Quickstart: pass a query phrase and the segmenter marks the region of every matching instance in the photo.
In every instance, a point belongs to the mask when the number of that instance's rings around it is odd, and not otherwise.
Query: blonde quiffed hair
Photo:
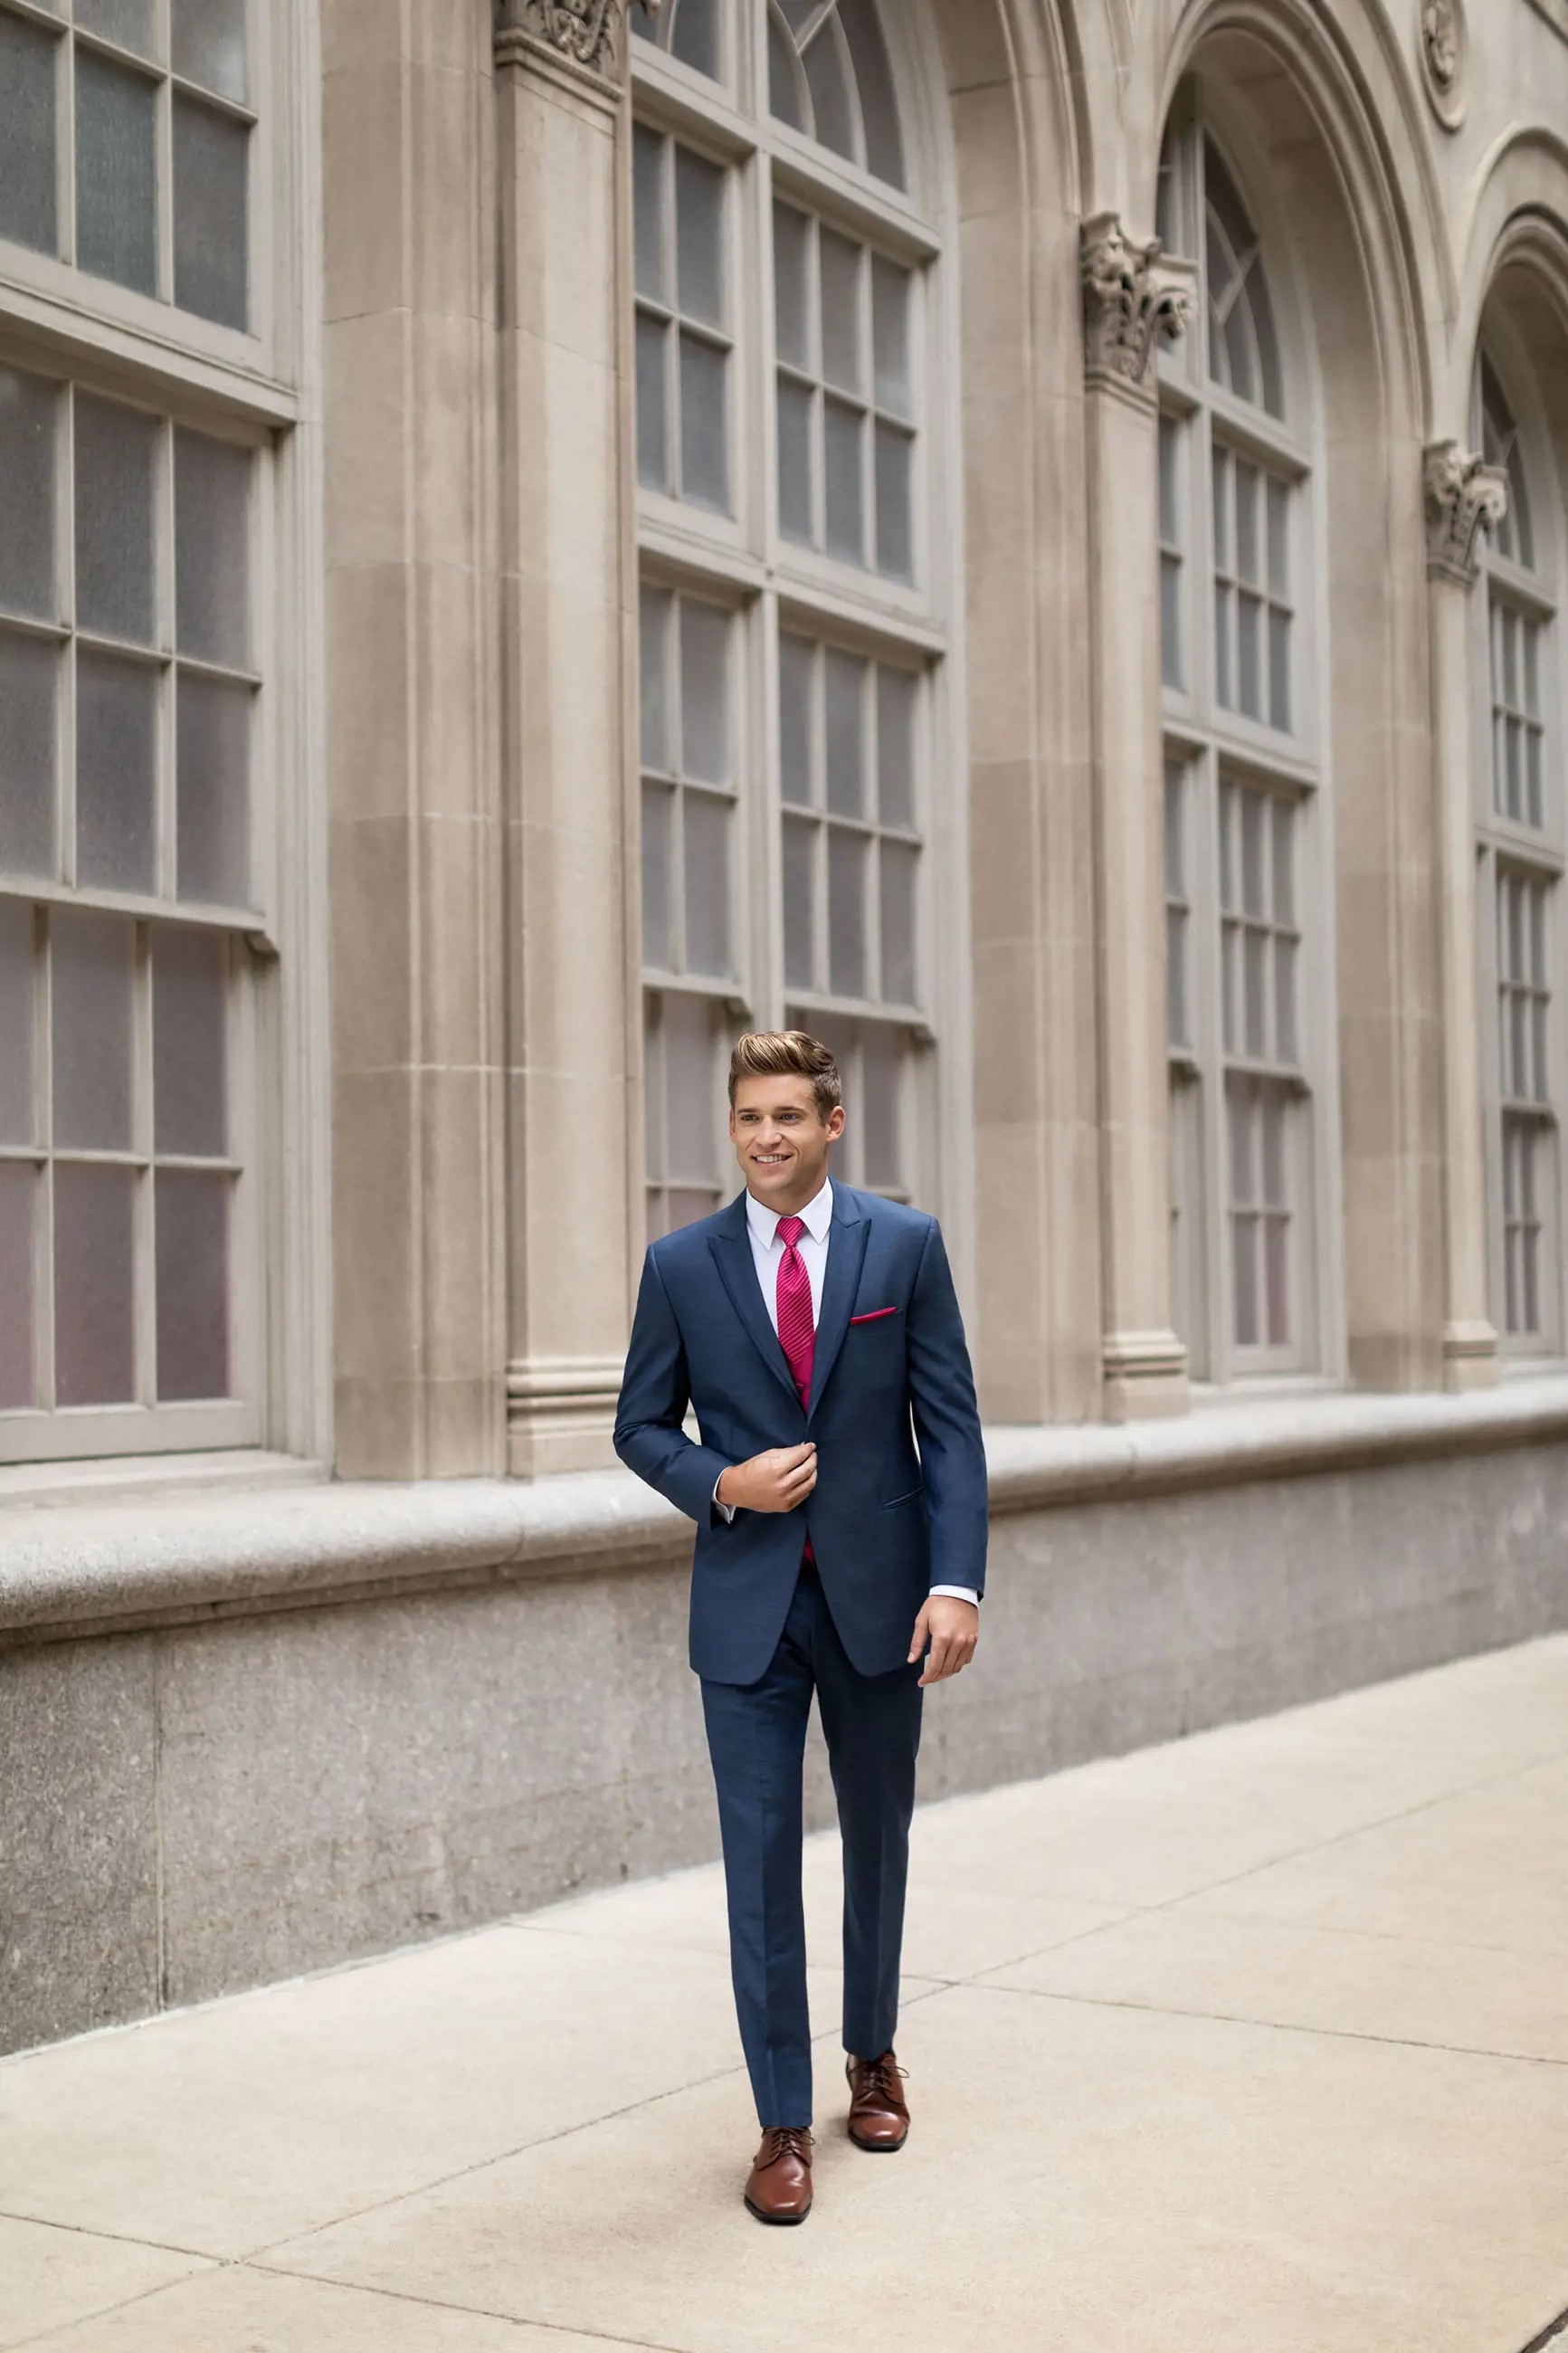
[[[842,1083],[837,1061],[830,1049],[800,1029],[779,1033],[749,1033],[737,1039],[731,1056],[728,1085],[729,1102],[733,1108],[737,1086],[743,1080],[759,1077],[800,1076],[811,1081],[818,1116],[824,1123],[843,1102]]]

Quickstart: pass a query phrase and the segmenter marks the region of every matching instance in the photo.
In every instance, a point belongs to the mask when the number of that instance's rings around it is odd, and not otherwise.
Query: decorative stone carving
[[[1507,509],[1507,480],[1503,470],[1476,456],[1462,453],[1457,440],[1447,439],[1428,445],[1423,456],[1423,480],[1426,510],[1429,571],[1468,586],[1478,576],[1481,533],[1494,531]]]
[[[1449,129],[1457,128],[1463,118],[1468,43],[1463,0],[1420,0],[1419,40],[1426,94],[1439,120]]]
[[[1193,320],[1195,304],[1195,265],[1163,256],[1159,238],[1140,242],[1127,238],[1118,214],[1108,212],[1094,216],[1081,225],[1080,248],[1086,344],[1086,373],[1089,380],[1137,388],[1143,385],[1157,338],[1174,340]]]
[[[496,33],[498,56],[510,49],[520,36],[542,44],[578,66],[608,79],[617,77],[620,66],[623,0],[496,0]],[[658,0],[649,13],[657,13]]]

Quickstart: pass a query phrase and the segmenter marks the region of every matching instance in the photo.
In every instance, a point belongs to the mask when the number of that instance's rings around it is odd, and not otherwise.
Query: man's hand
[[[930,1597],[917,1618],[908,1660],[910,1664],[930,1650],[919,1688],[956,1675],[972,1660],[978,1641],[980,1614],[977,1606],[951,1596],[936,1595]]]
[[[725,1505],[766,1513],[784,1514],[805,1501],[816,1483],[816,1450],[813,1442],[794,1447],[770,1450],[724,1470],[718,1483],[717,1499]]]

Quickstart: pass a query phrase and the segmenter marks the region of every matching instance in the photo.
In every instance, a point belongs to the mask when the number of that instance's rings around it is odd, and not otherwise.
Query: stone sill
[[[0,1646],[32,1643],[608,1567],[679,1564],[689,1541],[689,1523],[621,1468],[521,1483],[493,1480],[322,1483],[301,1464],[295,1483],[178,1493],[166,1480],[151,1493],[121,1492],[114,1503],[0,1505]],[[986,1433],[993,1510],[1005,1514],[1568,1438],[1568,1377],[1512,1378],[1495,1388],[1455,1396],[1309,1395],[1206,1404],[1184,1417],[1116,1426],[992,1427]]]

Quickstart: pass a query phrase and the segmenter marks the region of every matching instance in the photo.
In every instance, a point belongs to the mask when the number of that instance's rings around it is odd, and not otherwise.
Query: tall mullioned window
[[[1321,1363],[1314,1104],[1321,1091],[1310,967],[1316,893],[1319,769],[1311,713],[1310,445],[1265,250],[1237,180],[1195,94],[1185,94],[1162,158],[1159,232],[1168,249],[1198,257],[1201,299],[1194,334],[1160,360],[1158,564],[1165,733],[1165,815],[1173,1317],[1201,1379],[1309,1369]]]
[[[930,565],[938,235],[913,182],[890,26],[872,0],[668,0],[656,20],[634,10],[637,441],[641,552],[641,841],[647,1209],[650,1235],[710,1211],[731,1185],[721,1103],[728,1044],[742,1028],[801,1025],[829,1041],[844,1067],[852,1120],[839,1162],[847,1179],[903,1198],[931,1194],[937,883],[929,855],[948,631]]]
[[[33,302],[27,347],[13,343],[0,301],[0,1461],[247,1443],[264,1433],[262,1228],[256,1153],[264,1083],[261,997],[277,934],[269,725],[272,438],[256,408],[288,405],[249,327],[255,69],[246,0],[0,0],[0,254]],[[43,358],[36,321],[57,306],[70,315],[71,363]]]
[[[1552,767],[1559,736],[1552,702],[1557,614],[1551,536],[1531,491],[1531,454],[1497,365],[1483,353],[1476,385],[1477,435],[1484,456],[1508,477],[1508,507],[1487,551],[1484,602],[1489,752],[1479,810],[1480,895],[1484,949],[1490,971],[1496,1020],[1489,1065],[1492,1289],[1495,1316],[1507,1345],[1519,1353],[1556,1352],[1564,1344],[1562,1297],[1559,1036],[1554,999],[1557,926],[1565,843],[1562,793]]]

